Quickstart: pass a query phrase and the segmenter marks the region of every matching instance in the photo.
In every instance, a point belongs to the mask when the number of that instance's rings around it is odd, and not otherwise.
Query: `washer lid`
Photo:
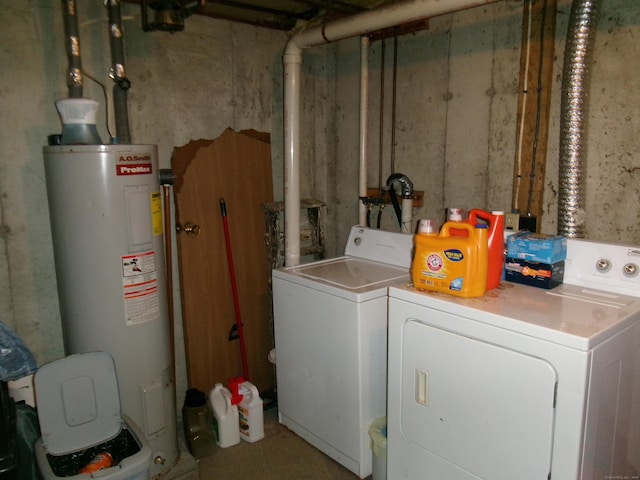
[[[351,291],[360,291],[383,287],[391,282],[400,281],[407,276],[407,270],[402,268],[352,257],[341,257],[323,262],[317,262],[291,268],[290,272],[304,277]]]
[[[102,443],[114,437],[120,432],[122,424],[118,388],[113,358],[104,351],[72,355],[45,365],[36,372],[34,381],[37,399],[38,414],[43,444],[47,453],[54,455],[63,455]]]

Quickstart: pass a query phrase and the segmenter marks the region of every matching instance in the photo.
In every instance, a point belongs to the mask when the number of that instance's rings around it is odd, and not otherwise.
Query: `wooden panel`
[[[518,209],[521,214],[530,214],[538,218],[537,227],[539,231],[543,209],[543,201],[552,81],[557,0],[529,0],[524,2],[523,26],[516,139],[516,151],[514,165],[512,207]]]
[[[176,177],[175,186],[177,224],[184,227],[188,222],[199,226],[198,234],[182,232],[178,235],[178,245],[187,364],[189,386],[208,392],[218,382],[226,384],[228,379],[242,374],[239,340],[229,340],[230,332],[236,321],[220,203],[221,198],[225,199],[241,316],[245,338],[250,381],[261,391],[272,390],[274,382],[272,365],[266,359],[273,342],[269,324],[271,304],[268,289],[268,264],[265,240],[263,204],[273,200],[270,147],[268,137],[254,132],[235,132],[228,128],[217,140],[199,140],[175,149],[172,160],[172,167]]]

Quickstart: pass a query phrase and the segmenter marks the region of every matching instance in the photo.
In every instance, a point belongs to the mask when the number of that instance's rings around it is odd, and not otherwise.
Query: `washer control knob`
[[[362,238],[360,237],[356,237],[354,240],[355,245],[358,246],[362,243]]]
[[[623,272],[626,277],[634,277],[638,274],[639,270],[639,266],[633,263],[626,263],[623,268]]]
[[[605,273],[608,272],[611,268],[611,263],[608,259],[602,258],[596,262],[596,267],[597,271],[601,273]]]

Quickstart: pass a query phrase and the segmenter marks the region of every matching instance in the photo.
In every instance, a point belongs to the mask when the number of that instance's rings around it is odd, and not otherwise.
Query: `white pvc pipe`
[[[359,197],[363,198],[367,196],[367,164],[368,160],[367,143],[368,103],[368,69],[369,37],[362,35],[361,40],[360,98],[360,142],[359,147],[360,151],[359,178]],[[367,207],[364,202],[359,200],[359,225],[364,226],[366,222]]]
[[[412,228],[412,216],[413,200],[410,198],[403,198],[401,205],[401,216],[402,232],[407,233],[413,233]]]
[[[287,43],[284,56],[284,85],[285,183],[284,187],[285,201],[285,264],[289,267],[300,263],[300,224],[299,220],[300,198],[299,158],[300,118],[300,73],[303,49],[399,25],[472,7],[496,2],[497,0],[407,0],[355,15],[339,19],[333,22],[297,32]]]
[[[284,167],[284,202],[285,206],[284,213],[285,237],[285,266],[294,266],[300,264],[300,162],[299,158],[300,134],[300,83],[302,54],[284,54],[284,74],[285,78],[284,101],[284,140],[285,144]]]

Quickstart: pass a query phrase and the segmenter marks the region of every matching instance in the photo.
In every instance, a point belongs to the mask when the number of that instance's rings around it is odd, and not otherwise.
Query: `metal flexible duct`
[[[69,98],[82,98],[83,94],[82,66],[81,62],[79,32],[77,14],[77,6],[75,0],[62,0],[63,16],[65,37],[66,49],[68,60],[67,80],[68,94]]]
[[[562,87],[560,144],[559,175],[558,234],[580,238],[585,237],[584,176],[584,152],[586,141],[586,122],[588,118],[587,108],[591,58],[595,39],[598,8],[601,0],[574,0],[571,8],[565,52]]]
[[[413,193],[413,184],[409,178],[405,175],[400,173],[394,173],[388,177],[386,184],[388,190],[391,190],[396,182],[400,184],[401,188],[401,192],[403,197],[410,197]]]

